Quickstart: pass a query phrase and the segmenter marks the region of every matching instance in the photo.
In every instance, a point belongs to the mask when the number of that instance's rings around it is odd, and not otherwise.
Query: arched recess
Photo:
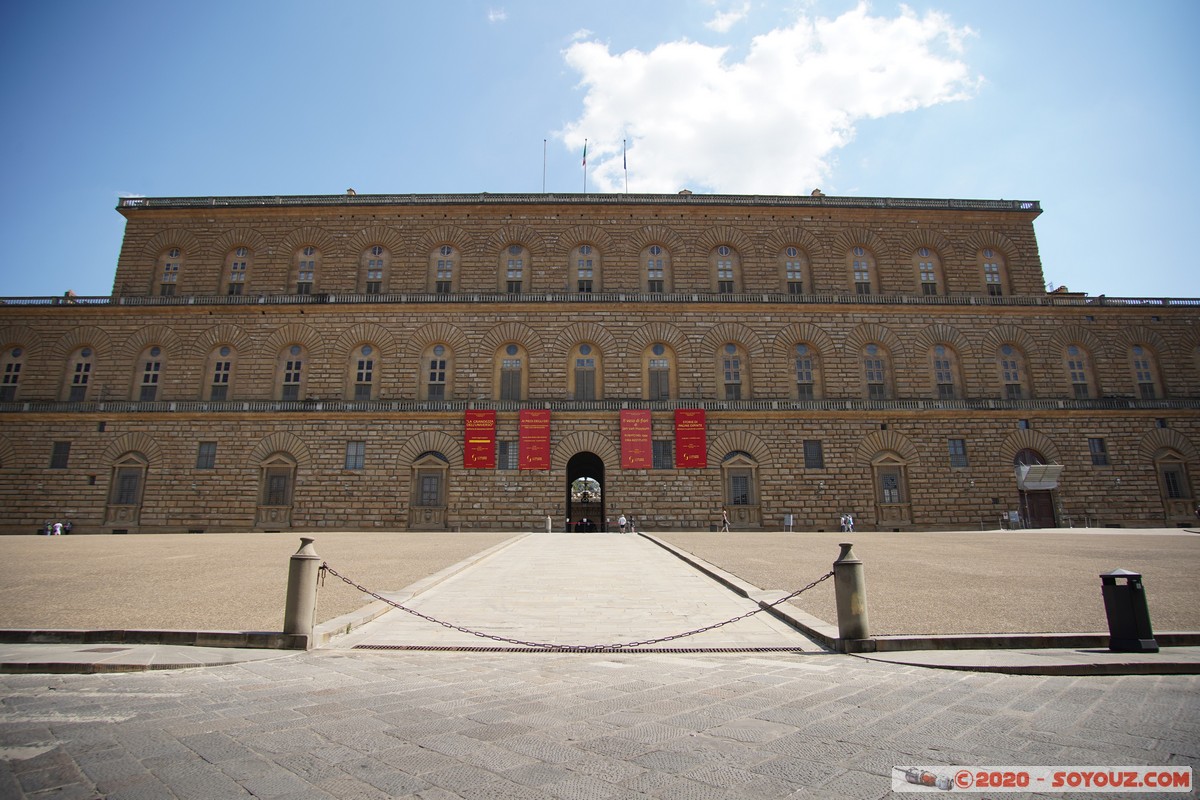
[[[309,357],[315,364],[323,357],[324,345],[324,339],[318,331],[306,325],[297,323],[292,323],[281,327],[272,332],[261,349],[260,354],[267,358],[273,358],[285,347],[292,344],[302,345],[309,352]]]
[[[12,469],[16,467],[16,452],[14,447],[11,442],[7,437],[0,435],[0,470],[7,469]]]
[[[216,347],[220,345],[230,345],[240,353],[248,353],[253,346],[253,340],[246,331],[239,326],[227,323],[222,323],[206,330],[191,340],[191,355],[193,359],[204,359]]]
[[[503,345],[510,342],[518,344],[528,352],[531,359],[540,360],[543,354],[543,345],[538,333],[532,328],[521,323],[511,322],[506,322],[491,328],[484,336],[481,343],[481,357],[490,358]]]
[[[199,241],[190,231],[178,228],[169,228],[159,232],[149,239],[142,249],[142,256],[148,259],[153,263],[163,251],[175,247],[179,248],[190,261],[199,257],[201,248]]]
[[[1052,439],[1041,433],[1031,429],[1019,429],[1005,439],[999,450],[999,463],[1003,469],[1007,469],[1007,465],[1012,465],[1018,453],[1024,450],[1034,450],[1042,454],[1050,464],[1062,464],[1061,452]]]
[[[626,351],[632,354],[640,353],[655,343],[660,342],[667,345],[674,349],[681,363],[689,363],[692,359],[692,352],[687,339],[679,329],[669,323],[661,322],[655,322],[640,327],[629,336]]]
[[[939,232],[927,229],[919,229],[908,232],[898,244],[899,252],[906,254],[910,254],[922,247],[926,247],[937,252],[942,261],[944,267],[956,260],[956,251],[951,241]]]
[[[981,230],[975,232],[965,240],[965,252],[972,255],[977,251],[983,249],[992,249],[1004,254],[1009,260],[1009,270],[1013,268],[1013,261],[1025,261],[1026,255],[1013,241],[1003,234],[994,230]]]
[[[876,343],[882,344],[889,352],[893,360],[899,365],[905,356],[905,347],[901,340],[896,334],[886,327],[877,323],[865,323],[855,328],[846,338],[845,351],[857,355],[867,344]]]
[[[743,399],[753,399],[761,380],[759,372],[763,367],[763,348],[760,338],[753,330],[739,323],[725,322],[712,327],[701,340],[701,359],[711,364],[711,368],[702,372],[702,393],[707,396],[730,399],[721,393],[723,348],[731,344],[736,346],[737,352],[731,357],[740,359],[743,351],[750,364],[740,366],[745,373],[738,381],[743,385],[737,394]],[[709,380],[713,381],[711,387],[707,385]]]
[[[719,463],[726,454],[735,451],[747,452],[759,465],[766,465],[772,463],[772,452],[770,448],[762,439],[747,431],[738,430],[721,434],[710,441],[707,448],[708,456],[708,463]]]
[[[408,476],[406,493],[403,489],[397,492],[399,501],[408,508],[407,528],[411,530],[442,530],[448,528],[450,500],[453,488],[451,478],[462,464],[463,452],[459,440],[441,431],[422,431],[405,441],[397,455],[395,474]]]
[[[177,333],[169,327],[160,325],[155,325],[142,328],[134,332],[125,342],[121,353],[121,357],[128,360],[136,359],[147,346],[158,345],[165,347],[169,356],[174,357],[180,356],[185,348]]]
[[[442,225],[428,229],[418,237],[414,250],[419,258],[424,258],[431,252],[442,245],[449,245],[464,254],[475,255],[478,248],[476,241],[465,229],[450,225]]]
[[[484,249],[488,253],[493,254],[512,244],[519,244],[524,246],[532,255],[541,259],[547,255],[547,245],[545,240],[537,230],[529,226],[513,224],[503,226],[492,233],[488,238]]]
[[[42,358],[41,352],[44,342],[44,337],[28,326],[20,325],[13,325],[0,328],[0,349],[8,347],[21,347],[25,352],[26,363],[38,363]]]
[[[217,258],[221,258],[230,250],[238,246],[246,246],[252,250],[256,258],[264,258],[268,255],[269,245],[262,235],[256,229],[238,227],[227,230],[214,240],[211,247],[212,254]]]
[[[162,461],[161,449],[156,440],[144,433],[135,432],[122,435],[108,444],[103,455],[103,463],[112,463],[120,456],[127,452],[141,452],[151,465],[160,465]]]
[[[604,530],[607,491],[606,474],[608,468],[614,468],[620,463],[617,448],[605,437],[594,431],[585,431],[568,435],[552,446],[551,459],[551,471],[562,480],[565,513],[572,529],[579,530],[578,525],[585,518],[599,530]],[[599,484],[599,498],[574,496],[572,492],[572,483],[581,478],[590,478]]]
[[[892,263],[890,255],[891,248],[885,240],[869,228],[850,228],[843,231],[837,235],[833,242],[832,248],[835,259],[840,259],[855,246],[862,246],[870,250],[875,258],[877,267],[882,270]]]
[[[303,439],[291,433],[281,431],[267,436],[257,442],[249,457],[249,463],[256,464],[265,461],[272,453],[281,452],[289,454],[294,460],[298,468],[308,468],[311,464],[311,456],[309,448]]]
[[[619,454],[615,445],[608,439],[595,431],[582,431],[570,434],[552,445],[551,460],[551,469],[555,471],[562,471],[566,469],[567,463],[575,454],[582,452],[593,452],[606,464],[614,465],[619,463]]]
[[[587,342],[595,345],[601,349],[606,360],[615,360],[619,352],[616,340],[606,328],[599,324],[591,322],[580,322],[569,326],[562,331],[554,341],[550,357],[554,362],[559,362],[566,357],[573,347],[581,342]]]
[[[795,345],[802,342],[810,344],[817,348],[821,357],[826,359],[834,357],[838,349],[829,334],[815,324],[809,323],[793,323],[780,330],[773,339],[772,350],[772,361],[785,363],[792,358]]]
[[[1139,445],[1139,455],[1145,463],[1152,465],[1156,475],[1159,495],[1162,503],[1165,523],[1171,526],[1181,526],[1195,523],[1196,491],[1193,485],[1197,472],[1197,449],[1187,437],[1172,429],[1156,429],[1144,437]]]
[[[408,243],[402,231],[388,226],[376,225],[362,229],[353,235],[346,244],[345,248],[349,254],[355,257],[372,245],[380,245],[386,248],[396,257],[408,251]]]
[[[323,258],[341,255],[341,248],[337,240],[328,232],[322,228],[314,226],[307,226],[291,230],[279,241],[279,248],[289,262],[293,252],[303,246],[310,245],[320,250]]]
[[[396,347],[395,340],[391,332],[383,326],[373,323],[362,323],[353,326],[340,334],[330,349],[328,356],[330,360],[336,364],[341,364],[350,358],[351,351],[357,346],[363,343],[370,343],[380,348],[381,356],[390,360],[396,356]]]
[[[937,380],[928,361],[929,355],[933,349],[939,345],[947,345],[954,350],[957,372],[961,377],[964,385],[955,390],[959,397],[968,398],[972,396],[972,389],[976,386],[979,376],[968,373],[967,367],[976,363],[970,342],[957,328],[945,324],[937,323],[924,328],[914,340],[914,345],[909,362],[903,369],[909,370],[911,374],[927,376],[931,380]],[[931,387],[929,396],[936,397]]]
[[[882,528],[908,525],[912,523],[912,504],[910,494],[910,470],[920,463],[918,451],[907,437],[892,431],[879,431],[865,438],[857,448],[856,455],[859,464],[870,468],[872,479],[872,494],[876,525]]]
[[[605,230],[599,226],[588,224],[581,224],[564,231],[558,235],[553,254],[550,256],[558,263],[564,263],[571,250],[580,244],[590,244],[598,248],[606,266],[613,264],[619,252],[619,246]]]
[[[50,357],[60,363],[64,361],[78,348],[86,345],[93,349],[98,363],[108,362],[112,354],[112,346],[108,334],[100,328],[89,326],[80,326],[71,328],[51,346]]]
[[[796,226],[792,226],[773,229],[756,253],[762,259],[772,259],[786,246],[795,246],[805,251],[812,263],[826,258],[825,248],[821,241],[811,232],[804,228]]]
[[[718,225],[706,228],[701,236],[696,239],[696,248],[698,252],[704,254],[721,245],[728,245],[738,252],[742,258],[744,266],[746,258],[752,257],[758,252],[752,240],[742,231],[729,225]]]
[[[657,244],[667,249],[674,258],[678,258],[688,250],[688,246],[685,240],[672,229],[664,225],[650,225],[634,231],[628,238],[629,244],[628,252],[639,253],[647,247],[653,244]]]

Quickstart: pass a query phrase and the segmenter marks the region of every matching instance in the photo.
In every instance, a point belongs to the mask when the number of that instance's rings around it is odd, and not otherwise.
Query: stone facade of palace
[[[1200,300],[1047,293],[1034,230],[1038,202],[876,198],[680,195],[366,195],[123,199],[126,230],[111,297],[0,298],[0,532],[31,533],[49,520],[72,520],[75,533],[274,530],[539,530],[634,516],[640,529],[713,528],[726,510],[734,529],[835,530],[842,513],[853,513],[859,530],[1091,525],[1144,527],[1194,524],[1200,463]]]

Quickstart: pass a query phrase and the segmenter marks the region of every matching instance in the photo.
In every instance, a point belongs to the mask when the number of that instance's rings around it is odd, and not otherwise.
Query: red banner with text
[[[652,425],[652,416],[650,410],[634,410],[626,409],[620,411],[621,449],[622,469],[649,469],[653,468]]]
[[[550,470],[551,410],[522,409],[519,413],[519,470]]]
[[[703,468],[707,467],[706,454],[706,418],[704,409],[676,409],[675,414],[675,465],[677,469],[692,468]]]
[[[495,410],[466,410],[465,417],[464,469],[495,469],[496,414]]]

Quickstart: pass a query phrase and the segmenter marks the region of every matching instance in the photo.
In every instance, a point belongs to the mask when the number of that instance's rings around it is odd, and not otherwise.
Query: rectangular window
[[[674,469],[673,440],[668,439],[666,440],[656,440],[652,441],[652,469]]]
[[[822,440],[804,440],[803,445],[804,460],[806,469],[825,469]]]
[[[115,505],[137,505],[140,497],[140,481],[142,472],[141,468],[128,467],[118,468],[116,475],[113,501]]]
[[[1105,440],[1102,438],[1094,437],[1096,438],[1088,438],[1088,443],[1091,459],[1092,466],[1108,466],[1110,462],[1108,457]]]
[[[215,468],[215,462],[217,446],[217,442],[199,442],[195,468],[201,470],[210,470]]]
[[[52,455],[50,465],[50,469],[66,469],[68,465],[71,443],[69,442],[52,442]]]
[[[365,461],[365,442],[361,441],[349,441],[346,445],[344,470],[363,470]]]
[[[496,441],[497,451],[497,469],[502,470],[517,470],[519,467],[519,443],[515,441],[501,440]]]
[[[290,505],[290,483],[291,471],[287,468],[268,468],[266,478],[264,505],[269,506],[285,506]]]
[[[1188,497],[1183,471],[1179,467],[1169,466],[1163,469],[1162,474],[1166,495],[1168,499],[1182,499]]]
[[[421,507],[440,507],[441,503],[441,478],[439,474],[421,474],[419,478],[419,486],[418,505]]]
[[[964,439],[948,439],[949,463],[951,467],[965,467],[969,466]]]
[[[733,281],[718,281],[718,294],[734,294],[734,285]]]
[[[742,474],[734,474],[730,476],[730,490],[731,494],[730,501],[730,505],[750,505],[750,479],[748,475]]]
[[[649,379],[649,400],[663,400],[670,399],[670,373],[668,360],[652,358],[649,363],[648,375]]]
[[[521,400],[522,367],[520,359],[504,359],[502,363],[501,378],[501,400]]]
[[[595,385],[595,360],[591,358],[579,358],[576,363],[575,376],[575,386],[574,399],[578,401],[596,400]]]

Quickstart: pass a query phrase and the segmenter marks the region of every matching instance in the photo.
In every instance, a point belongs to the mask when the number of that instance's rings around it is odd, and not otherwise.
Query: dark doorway
[[[1020,510],[1025,528],[1052,528],[1057,526],[1053,491],[1048,489],[1040,490],[1019,490]],[[1041,465],[1048,463],[1039,451],[1031,449],[1023,449],[1016,454],[1013,462],[1015,467]]]
[[[604,463],[598,456],[589,452],[581,452],[573,456],[567,463],[566,490],[567,528],[568,532],[601,532],[606,530],[604,487]]]

